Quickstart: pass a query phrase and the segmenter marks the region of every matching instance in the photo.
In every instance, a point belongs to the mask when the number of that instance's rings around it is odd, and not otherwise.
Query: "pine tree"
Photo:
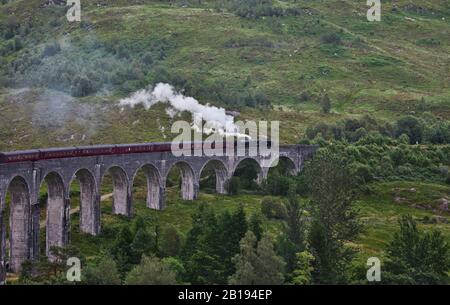
[[[145,231],[146,227],[146,224],[144,218],[140,216],[139,216],[133,221],[132,225],[131,230],[132,235],[135,236],[138,232],[139,230],[144,229]]]
[[[227,247],[229,252],[227,258],[231,259],[233,256],[239,252],[239,245],[240,241],[245,235],[248,229],[248,225],[245,212],[242,203],[237,210],[233,213],[229,219],[229,222],[224,222],[219,225],[219,229],[223,236],[223,240]]]
[[[133,262],[132,261],[133,255],[131,247],[131,243],[133,242],[133,236],[128,226],[124,226],[121,230],[114,243],[110,251],[112,256],[118,264],[120,273],[124,273],[129,271]]]
[[[330,284],[346,282],[347,269],[355,252],[350,247],[346,246],[347,242],[354,240],[361,228],[357,220],[355,211],[353,207],[353,189],[354,183],[351,177],[347,164],[341,159],[326,149],[316,154],[313,160],[306,168],[306,175],[311,197],[311,212],[313,219],[308,238],[311,251],[315,258],[314,269],[314,282]]]
[[[256,213],[253,213],[250,219],[249,226],[249,228],[253,233],[259,242],[260,239],[261,240],[264,230],[262,226],[262,220],[260,214]]]
[[[241,240],[245,235],[248,226],[245,212],[241,204],[238,209],[232,214],[226,211],[220,215],[218,220],[217,235],[216,237],[212,236],[213,241],[212,244],[217,252],[214,253],[220,258],[223,268],[220,273],[220,280],[222,284],[226,283],[229,276],[235,272],[234,263],[233,265],[232,259],[239,251],[239,244]],[[218,243],[213,243],[215,240]]]
[[[232,259],[239,251],[239,242],[243,238],[248,227],[246,216],[243,206],[241,206],[234,212],[225,211],[216,217],[209,206],[201,205],[193,218],[193,228],[188,232],[186,241],[181,255],[186,269],[185,281],[195,284],[226,284],[229,276],[235,272],[235,268]]]
[[[193,253],[185,263],[186,269],[186,275],[183,281],[193,284],[197,285],[218,284],[223,284],[222,278],[223,274],[224,265],[220,258],[215,254],[206,246],[198,249]]]
[[[277,255],[274,249],[274,245],[271,239],[268,235],[265,235],[258,244],[256,253],[258,258],[257,263],[255,269],[258,275],[258,285],[280,285],[284,283],[284,273],[285,263],[281,257]]]
[[[194,284],[210,284],[219,283],[220,271],[223,270],[223,265],[217,254],[218,245],[220,242],[217,237],[218,227],[218,221],[212,209],[207,204],[201,204],[198,209],[194,214],[192,219],[193,225],[187,235],[186,241],[183,248],[181,257],[182,257],[186,271],[184,277],[184,281]]]
[[[283,234],[280,235],[277,246],[278,253],[283,257],[286,262],[286,271],[289,277],[291,272],[294,270],[297,259],[297,253],[302,252],[305,248],[305,226],[303,218],[303,212],[297,200],[294,196],[290,196],[288,202],[285,204],[287,217],[283,229]]]
[[[182,237],[176,228],[172,226],[168,226],[163,230],[160,243],[160,246],[162,254],[166,256],[177,256],[180,254],[182,243]]]
[[[154,248],[154,240],[144,227],[138,228],[138,230],[130,246],[131,248],[132,257],[130,258],[130,262],[134,264],[138,264],[140,262],[143,255],[149,255]]]
[[[254,234],[250,230],[241,241],[240,244],[240,253],[233,258],[233,261],[235,265],[236,271],[229,279],[229,284],[234,285],[256,285],[258,281],[258,276],[255,267],[257,260],[256,250],[257,240]]]

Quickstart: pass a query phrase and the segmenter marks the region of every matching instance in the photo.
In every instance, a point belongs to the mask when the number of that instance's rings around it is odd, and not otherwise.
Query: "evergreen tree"
[[[207,235],[213,230],[217,227],[217,220],[211,208],[207,204],[203,203],[199,205],[197,210],[192,217],[192,228],[188,231],[186,239],[182,252],[182,257],[186,259],[190,257],[198,248],[202,246],[202,243]]]
[[[286,271],[289,277],[295,267],[297,259],[297,253],[304,251],[305,247],[305,224],[302,216],[303,212],[297,200],[294,196],[290,196],[289,201],[285,204],[287,217],[283,229],[283,234],[280,235],[277,246],[278,253],[283,257],[286,263]]]
[[[220,273],[220,283],[225,284],[229,276],[235,272],[234,266],[232,259],[239,251],[239,245],[240,241],[245,235],[248,226],[245,212],[241,204],[238,209],[233,213],[231,214],[227,211],[223,213],[219,216],[217,232],[217,237],[212,237],[213,240],[217,240],[216,248],[217,250],[216,254],[221,260],[223,268]]]
[[[253,233],[259,242],[261,239],[264,231],[262,225],[262,220],[260,214],[256,213],[253,213],[250,219],[249,224],[249,228]]]
[[[347,165],[342,159],[327,150],[318,152],[306,169],[306,175],[311,197],[311,212],[313,219],[308,238],[311,251],[315,258],[314,265],[314,280],[318,283],[339,283],[346,282],[346,272],[354,252],[346,243],[353,240],[357,235],[361,228],[356,218],[356,213],[353,207],[353,188],[354,184]]]
[[[131,244],[131,249],[132,257],[130,257],[130,262],[133,264],[138,264],[141,260],[143,255],[149,255],[154,248],[154,240],[151,235],[144,227],[140,227],[137,231]]]
[[[255,269],[258,275],[259,281],[258,285],[280,285],[284,283],[284,275],[285,263],[281,257],[277,255],[274,249],[274,245],[271,239],[268,235],[265,235],[258,244],[256,253],[258,258],[257,264]]]
[[[124,226],[121,230],[114,243],[110,251],[112,256],[118,264],[119,270],[122,274],[129,271],[133,262],[132,257],[133,259],[133,253],[131,247],[133,240],[133,236],[128,226]]]
[[[248,225],[245,212],[242,204],[240,204],[238,209],[231,216],[230,222],[224,222],[219,225],[219,229],[223,234],[224,240],[229,250],[231,255],[229,257],[230,259],[239,252],[239,245],[240,241],[245,235],[248,229]]]
[[[195,284],[226,284],[229,276],[235,271],[232,259],[239,251],[239,243],[245,234],[248,228],[245,212],[242,205],[233,213],[226,211],[216,217],[210,208],[202,204],[193,217],[193,227],[188,233],[185,245],[182,252],[182,257],[186,270],[185,281]]]
[[[140,216],[138,216],[133,222],[131,228],[131,233],[134,237],[138,232],[138,231],[143,229],[144,231],[146,228],[146,224],[144,218]]]
[[[309,251],[304,251],[296,254],[297,259],[291,282],[295,285],[306,285],[311,284],[312,280],[312,274],[313,270],[312,263],[314,259],[313,255]]]
[[[218,231],[217,219],[211,208],[206,204],[201,204],[198,209],[194,214],[192,219],[193,225],[187,235],[186,241],[182,251],[182,258],[186,271],[184,281],[194,284],[209,284],[218,283],[219,279],[218,275],[223,268],[223,265],[217,255],[217,250],[219,241],[217,238],[217,229]]]
[[[233,258],[233,261],[235,265],[236,271],[229,279],[229,284],[234,285],[255,285],[258,281],[258,275],[255,269],[257,258],[256,252],[257,240],[254,234],[250,230],[241,241],[240,244],[240,253]]]
[[[207,245],[198,249],[193,253],[185,263],[186,269],[186,274],[184,278],[184,282],[189,282],[192,284],[199,285],[224,284],[222,279],[224,266],[221,260],[217,255],[213,253]]]
[[[161,238],[160,245],[161,251],[164,256],[178,256],[180,253],[182,245],[182,237],[181,235],[176,228],[172,226],[168,226],[163,230]]]

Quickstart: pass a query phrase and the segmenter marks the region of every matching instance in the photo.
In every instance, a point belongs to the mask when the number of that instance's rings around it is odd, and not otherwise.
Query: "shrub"
[[[367,132],[365,128],[363,127],[359,127],[352,135],[352,141],[356,142],[363,138],[363,137],[367,136]]]
[[[322,112],[326,114],[330,113],[331,109],[331,103],[330,99],[328,95],[325,95],[322,99],[321,103],[322,107]]]
[[[71,88],[71,94],[76,97],[83,97],[88,95],[94,92],[94,90],[92,82],[85,76],[78,76],[73,80]]]
[[[285,176],[276,176],[274,177],[269,177],[266,182],[266,188],[268,192],[272,195],[277,196],[286,196],[288,193],[290,189],[291,180],[289,177]]]
[[[308,101],[309,99],[310,101],[311,96],[309,92],[307,91],[303,91],[300,95],[300,100],[304,102]]]
[[[410,140],[409,136],[408,135],[404,133],[404,134],[401,135],[398,139],[399,143],[402,144],[409,144]]]
[[[404,165],[398,166],[397,170],[399,174],[400,175],[404,177],[409,177],[413,176],[413,170],[410,164],[406,164]]]
[[[296,180],[297,180],[296,187],[296,192],[297,194],[302,196],[306,196],[308,192],[308,185],[307,183],[304,175],[300,175]]]
[[[14,15],[10,15],[6,20],[4,24],[6,28],[5,39],[9,39],[13,37],[18,29],[20,28],[20,22],[18,18]]]
[[[18,36],[17,35],[14,39],[14,51],[18,51],[22,49],[23,48],[23,44],[21,38]]]
[[[323,38],[321,39],[323,43],[339,45],[343,42],[342,41],[341,36],[337,33],[329,33],[331,34],[327,34],[321,37]]]
[[[416,118],[412,116],[407,116],[402,118],[397,121],[396,132],[396,134],[398,137],[404,134],[408,135],[410,144],[422,143],[423,131],[423,127],[419,120]]]
[[[55,42],[53,43],[47,44],[44,48],[42,55],[43,58],[53,56],[57,54],[61,51],[61,47],[60,47],[59,43]]]
[[[267,217],[269,219],[285,219],[286,217],[286,209],[283,203],[280,201],[270,197],[264,197],[261,203],[261,213]]]
[[[239,194],[240,190],[240,183],[241,185],[240,178],[238,177],[232,177],[227,183],[226,188],[229,195],[235,195]]]
[[[373,176],[371,172],[371,168],[369,166],[362,164],[357,164],[352,167],[354,167],[353,170],[355,176],[362,184],[370,182],[373,180]]]
[[[149,65],[153,64],[153,58],[151,53],[147,53],[142,57],[141,61],[142,59],[142,61],[145,65]]]

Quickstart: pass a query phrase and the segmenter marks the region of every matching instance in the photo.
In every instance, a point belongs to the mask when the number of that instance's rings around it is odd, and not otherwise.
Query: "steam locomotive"
[[[147,153],[168,152],[172,151],[172,143],[168,142],[169,143],[154,143],[132,144],[108,145],[102,145],[79,147],[57,148],[30,150],[8,152],[0,153],[0,164],[5,163],[14,163],[53,159],[107,155],[143,153]],[[213,143],[209,143],[213,149],[221,147],[225,150],[228,144],[237,147],[237,141],[235,141],[230,143],[225,141],[223,143],[217,142]],[[203,149],[205,142],[192,142],[190,148],[192,152],[195,149]],[[250,140],[245,140],[245,147],[248,148],[250,144]],[[183,146],[181,150],[189,149],[189,147]]]

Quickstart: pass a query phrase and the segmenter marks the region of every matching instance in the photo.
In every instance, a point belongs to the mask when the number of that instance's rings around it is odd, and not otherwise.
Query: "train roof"
[[[30,154],[39,153],[39,150],[35,149],[33,150],[22,150],[14,151],[4,152],[0,152],[0,154],[7,156],[9,155],[22,154]]]
[[[171,145],[173,142],[146,142],[142,143],[118,144],[106,144],[96,145],[84,146],[62,147],[47,148],[41,149],[21,150],[5,152],[0,152],[0,154],[6,155],[19,154],[29,154],[43,152],[53,152],[73,150],[92,149],[101,149],[119,147],[132,147],[152,145]],[[192,141],[191,144],[199,144],[205,142],[197,141]],[[242,142],[246,142],[249,140],[237,140]]]
[[[99,148],[99,149],[103,148],[126,147],[134,147],[144,145],[170,144],[170,142],[148,142],[146,143],[141,143],[119,144],[107,144],[95,145],[83,146],[61,147],[57,147],[40,149],[22,150],[2,152],[0,152],[0,154],[10,155],[11,154],[27,154],[41,152],[46,152],[74,150]]]

